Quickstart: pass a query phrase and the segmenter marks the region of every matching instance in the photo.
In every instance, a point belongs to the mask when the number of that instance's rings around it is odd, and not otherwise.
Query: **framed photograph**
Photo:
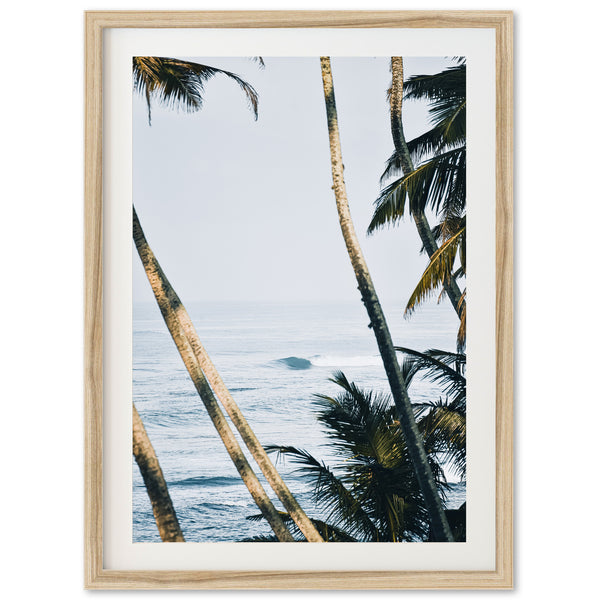
[[[85,282],[85,584],[87,588],[260,589],[512,588],[512,12],[258,12],[86,12]]]

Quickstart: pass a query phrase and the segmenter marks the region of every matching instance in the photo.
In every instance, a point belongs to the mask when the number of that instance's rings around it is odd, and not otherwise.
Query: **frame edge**
[[[513,589],[513,196],[513,11],[134,11],[85,11],[85,132],[84,225],[85,229],[84,322],[85,469],[84,480],[84,589],[469,589]],[[315,572],[311,571],[248,572],[232,571],[124,571],[103,569],[102,544],[102,161],[102,30],[108,27],[132,28],[203,27],[266,27],[487,27],[496,29],[496,336],[497,362],[496,395],[496,570],[487,572],[467,571],[432,572],[384,571]]]
[[[102,221],[102,26],[92,14],[85,14],[85,125],[84,229],[85,233],[84,250],[85,273],[84,278],[84,373],[85,417],[84,514],[84,587],[92,586],[102,569],[102,349],[103,324],[102,313],[103,308],[102,293]]]
[[[496,570],[505,582],[508,589],[513,589],[513,341],[513,12],[508,12],[496,27],[496,234],[496,440]]]

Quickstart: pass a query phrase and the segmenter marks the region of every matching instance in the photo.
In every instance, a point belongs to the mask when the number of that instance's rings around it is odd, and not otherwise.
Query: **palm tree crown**
[[[440,223],[430,231],[439,247],[428,251],[430,262],[416,286],[407,303],[406,314],[410,314],[417,306],[442,286],[442,295],[455,285],[455,295],[452,300],[461,321],[457,339],[458,351],[464,350],[466,339],[466,290],[460,291],[456,286],[456,279],[466,276],[466,62],[460,57],[457,64],[433,75],[419,75],[409,78],[404,84],[404,99],[425,100],[429,101],[430,130],[408,142],[405,147],[417,166],[408,168],[406,159],[397,147],[388,161],[382,177],[383,182],[394,176],[400,176],[384,188],[375,202],[375,210],[368,229],[369,233],[403,219],[407,205],[410,213],[417,220],[428,207],[440,218]],[[455,270],[454,266],[457,258],[460,266]]]
[[[149,123],[151,119],[151,101],[153,97],[159,102],[171,108],[181,109],[187,112],[194,112],[202,108],[205,82],[216,75],[221,74],[230,78],[236,82],[244,92],[256,118],[258,117],[258,94],[253,87],[237,75],[231,72],[206,65],[178,59],[161,57],[145,56],[147,57],[133,57],[133,67],[134,89],[146,98]]]
[[[434,75],[418,75],[410,78],[404,83],[405,99],[428,100],[431,129],[407,143],[411,158],[418,165],[411,173],[403,173],[401,157],[397,151],[393,152],[382,175],[382,182],[396,175],[402,175],[383,189],[375,203],[376,208],[368,230],[371,233],[387,224],[392,224],[403,218],[407,201],[410,212],[428,207],[445,218],[461,213],[465,206],[466,192],[466,64],[461,60],[459,64]]]
[[[331,380],[342,389],[337,397],[317,396],[319,422],[323,424],[339,461],[331,468],[304,450],[290,446],[271,446],[268,450],[277,451],[280,456],[286,456],[300,467],[298,471],[312,483],[314,500],[322,516],[321,524],[332,532],[328,541],[386,541],[393,542],[425,540],[430,528],[429,515],[411,462],[397,417],[396,408],[388,395],[362,390],[348,380],[343,373],[337,372]],[[443,493],[445,482],[442,470],[431,454],[429,462],[439,490]]]

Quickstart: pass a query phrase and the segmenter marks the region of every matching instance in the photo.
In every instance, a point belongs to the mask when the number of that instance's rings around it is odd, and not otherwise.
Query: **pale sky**
[[[319,58],[265,58],[265,70],[246,58],[186,57],[190,60],[236,72],[259,92],[259,118],[256,122],[241,89],[230,79],[219,75],[206,83],[203,109],[190,115],[153,104],[151,127],[148,123],[145,100],[135,95],[133,106],[133,196],[136,209],[149,243],[183,302],[237,300],[289,302],[359,300],[356,284],[340,231],[333,193],[323,92]],[[380,187],[379,178],[393,149],[386,92],[390,83],[389,58],[331,58],[348,195],[354,222],[381,302],[406,302],[427,262],[419,252],[421,244],[411,220],[367,238],[366,231]],[[428,129],[426,104],[405,102],[404,124],[407,140]],[[437,72],[453,63],[447,58],[405,58],[405,75]],[[133,301],[151,301],[153,296],[134,249],[133,272]]]

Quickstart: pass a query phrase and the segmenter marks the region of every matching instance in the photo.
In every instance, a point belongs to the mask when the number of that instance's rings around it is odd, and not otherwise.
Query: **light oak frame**
[[[85,587],[89,589],[398,589],[511,589],[513,581],[513,459],[512,455],[513,331],[513,309],[512,102],[512,11],[346,11],[342,12],[316,11],[164,12],[94,11],[85,13],[85,397]],[[103,402],[102,367],[103,322],[102,251],[103,228],[102,211],[102,33],[105,28],[288,28],[304,27],[353,28],[493,28],[496,32],[496,424],[496,568],[492,571],[353,571],[349,572],[265,571],[135,571],[105,570],[103,566],[102,523],[102,406]]]

